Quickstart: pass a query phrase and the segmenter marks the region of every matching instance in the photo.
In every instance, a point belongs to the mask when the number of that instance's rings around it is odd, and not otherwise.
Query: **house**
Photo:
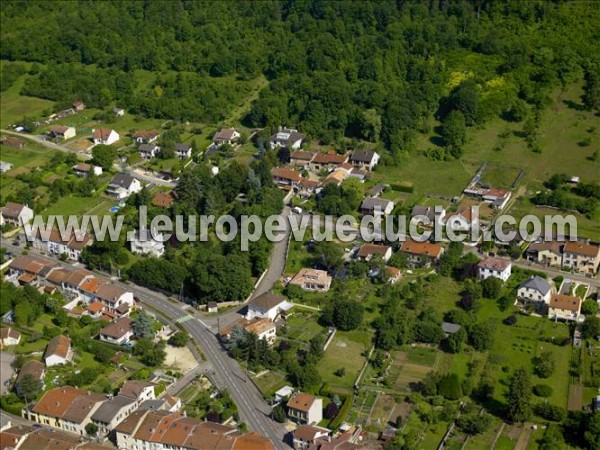
[[[249,321],[257,317],[260,318],[267,318],[272,321],[274,321],[280,313],[288,310],[291,306],[284,297],[269,293],[265,293],[252,299],[248,302],[246,316]]]
[[[323,419],[322,412],[323,412],[322,399],[306,393],[296,392],[290,398],[287,403],[288,413],[288,418],[301,424],[318,424]]]
[[[146,228],[136,230],[136,231],[130,243],[132,253],[148,255],[159,258],[163,255],[165,250],[164,237],[161,233],[151,232]]]
[[[98,428],[98,433],[103,436],[107,435],[110,432],[124,419],[126,418],[137,408],[138,404],[134,399],[120,395],[119,395],[104,401],[91,416],[91,422],[95,424]]]
[[[217,313],[218,311],[218,303],[214,301],[211,301],[207,303],[207,312],[210,313]]]
[[[461,325],[448,322],[444,321],[441,325],[442,331],[444,333],[445,337],[447,337],[460,331],[461,327]]]
[[[133,399],[138,403],[138,405],[145,401],[156,399],[155,392],[156,383],[140,380],[126,380],[118,392],[118,395]]]
[[[160,151],[160,147],[154,142],[150,143],[139,144],[138,150],[139,151],[142,158],[147,159],[151,159],[155,157],[159,152]]]
[[[13,166],[12,164],[8,162],[0,161],[0,173],[5,173],[9,171],[13,168]]]
[[[580,297],[561,294],[552,294],[548,307],[548,318],[556,320],[576,320],[580,317],[582,301]]]
[[[281,402],[290,398],[294,391],[294,390],[291,386],[287,385],[275,392],[275,400],[277,403],[281,403]]]
[[[320,185],[319,181],[306,179],[302,178],[296,186],[297,190],[297,195],[304,198],[309,197],[314,193],[318,192]]]
[[[58,430],[50,430],[46,428],[38,427],[34,427],[27,425],[16,425],[5,428],[0,434],[0,447],[4,450],[61,450],[65,449],[74,450],[114,450],[114,446],[107,446],[94,443],[90,443],[76,435]]]
[[[14,346],[19,344],[21,339],[21,333],[11,327],[6,328],[0,328],[0,343],[2,347],[9,346]]]
[[[357,258],[363,260],[367,261],[371,260],[373,256],[378,255],[386,262],[391,258],[392,254],[392,248],[389,246],[375,244],[365,243],[360,248],[357,254]]]
[[[224,144],[232,145],[237,141],[238,141],[241,136],[239,132],[232,128],[225,128],[227,129],[222,129],[216,133],[213,137],[213,143],[218,147]]]
[[[167,393],[165,393],[159,398],[151,400],[147,400],[141,403],[136,411],[142,411],[146,410],[157,411],[165,411],[175,413],[181,410],[183,406],[182,400],[180,398],[172,396]]]
[[[47,274],[51,273],[51,271],[59,265],[55,262],[44,258],[35,257],[27,255],[22,255],[14,258],[9,264],[8,279],[16,280],[22,285],[28,284],[34,286],[43,285]]]
[[[544,278],[537,276],[532,276],[520,285],[517,292],[517,298],[520,300],[529,302],[542,302],[546,304],[550,303],[552,292],[551,284]]]
[[[87,163],[79,163],[71,167],[76,175],[82,177],[87,177],[91,173],[97,176],[102,175],[103,171],[102,167],[98,166],[94,166]]]
[[[51,127],[49,134],[51,137],[58,138],[65,140],[72,138],[76,136],[76,129],[73,127],[63,126],[57,125]]]
[[[91,393],[69,386],[64,386],[48,390],[38,402],[31,407],[23,409],[23,417],[27,419],[38,423],[44,426],[49,426],[80,435],[87,435],[85,428],[91,422],[91,418],[95,413],[107,400],[106,396],[101,394]]]
[[[285,186],[289,186],[293,188],[297,186],[303,179],[300,173],[297,172],[290,168],[282,167],[274,167],[270,170],[274,180],[277,184]]]
[[[156,130],[150,130],[142,131],[144,130],[139,130],[134,133],[133,138],[136,143],[141,144],[148,144],[156,141],[161,134]]]
[[[33,242],[33,247],[41,251],[45,251],[52,255],[65,255],[69,260],[78,261],[81,259],[81,254],[84,248],[92,244],[94,240],[90,235],[80,230],[69,230],[65,232],[64,238],[58,229],[54,229],[49,232],[43,232],[39,229]]]
[[[437,263],[444,251],[443,247],[438,244],[432,243],[427,241],[423,242],[419,242],[408,239],[401,243],[400,252],[407,254],[409,267],[429,267],[433,264]]]
[[[133,327],[133,320],[128,317],[122,317],[102,328],[99,332],[99,339],[102,341],[111,343],[117,345],[123,345],[129,343],[134,334]]]
[[[44,356],[44,360],[47,367],[51,367],[57,365],[63,365],[72,362],[74,357],[74,353],[71,347],[71,340],[69,337],[62,335],[58,335],[48,342]]]
[[[387,215],[391,214],[395,206],[394,202],[392,201],[379,198],[370,197],[366,197],[363,201],[360,207],[361,213],[371,215]]]
[[[383,184],[377,184],[368,191],[368,195],[371,197],[377,198],[384,192],[387,187],[387,185]]]
[[[354,150],[351,155],[349,159],[350,164],[357,168],[365,170],[372,171],[379,162],[380,158],[379,154],[373,151],[358,150]]]
[[[221,339],[225,341],[229,339],[235,328],[240,328],[249,333],[255,335],[259,339],[265,340],[270,346],[275,342],[276,334],[276,325],[268,318],[263,318],[255,317],[254,319],[250,320],[242,318],[230,326],[221,329],[220,334]]]
[[[188,450],[275,450],[275,446],[267,439],[256,432],[243,433],[232,427],[207,421],[203,421],[177,413],[173,413],[164,410],[156,411],[149,409],[135,411],[117,425],[114,430],[116,444],[119,449]]]
[[[72,103],[72,108],[76,111],[80,111],[85,109],[86,107],[86,106],[84,102],[80,100],[77,100]]]
[[[0,142],[1,146],[2,145],[14,147],[21,149],[24,148],[25,145],[23,141],[15,137],[9,136],[8,137],[4,137]]]
[[[310,169],[314,171],[327,170],[331,170],[337,168],[343,164],[348,162],[348,155],[344,155],[338,154],[334,152],[330,152],[324,153],[320,152],[315,154],[315,155],[308,165]]]
[[[490,188],[485,190],[482,197],[484,201],[491,203],[494,207],[500,210],[506,206],[509,201],[511,197],[511,193],[509,190],[496,188]]]
[[[505,282],[507,281],[511,274],[512,267],[512,263],[508,260],[489,257],[491,258],[486,258],[480,261],[477,266],[479,279],[482,280],[486,279],[491,276],[498,278]]]
[[[83,313],[84,315],[88,315],[93,318],[96,319],[100,319],[105,311],[106,309],[105,305],[100,302],[94,302],[90,303],[86,308]]]
[[[337,185],[335,186],[340,186],[345,179],[349,177],[349,171],[342,169],[338,169],[331,172],[323,181],[322,185],[325,186],[332,184]]]
[[[302,167],[308,166],[315,156],[317,154],[314,152],[305,151],[301,150],[297,150],[290,153],[290,164]]]
[[[175,145],[175,154],[178,158],[183,160],[184,159],[190,158],[192,155],[192,147],[187,144],[179,143]]]
[[[455,231],[467,231],[471,229],[474,220],[473,216],[473,212],[470,207],[466,207],[461,209],[455,213],[448,213],[441,219],[441,223]]]
[[[96,291],[96,300],[102,302],[107,308],[109,312],[116,312],[120,308],[125,305],[130,308],[134,306],[134,300],[133,293],[113,284],[104,284]]]
[[[26,205],[11,202],[7,202],[3,208],[0,211],[1,216],[5,223],[15,226],[21,226],[26,223],[30,222],[33,218],[34,214],[33,210]]]
[[[582,274],[596,274],[600,265],[600,246],[582,241],[570,241],[564,244],[562,265]]]
[[[140,181],[128,174],[119,173],[114,175],[109,184],[106,190],[107,194],[120,200],[128,197],[132,194],[141,191],[142,187]]]
[[[326,271],[308,268],[302,268],[292,279],[288,284],[298,286],[305,290],[323,292],[327,292],[331,286],[332,278]]]
[[[401,270],[395,267],[391,266],[385,266],[385,269],[387,273],[388,279],[388,283],[393,284],[394,284],[401,279],[402,275]]]
[[[546,266],[552,266],[559,267],[562,263],[563,251],[564,243],[556,241],[545,241],[541,242],[531,243],[525,251],[525,256],[527,260]]]
[[[123,117],[125,114],[125,110],[121,108],[116,107],[112,110],[116,117]]]
[[[416,218],[423,221],[425,216],[429,221],[430,225],[423,225],[429,227],[433,227],[437,223],[441,224],[443,219],[446,215],[446,210],[440,206],[440,212],[436,216],[435,207],[429,206],[419,205],[415,205],[412,209],[410,214],[411,220]]]
[[[303,140],[305,137],[303,134],[294,129],[282,127],[280,127],[278,132],[271,136],[269,143],[270,149],[283,148],[287,148],[291,150],[296,150],[300,148]]]
[[[293,448],[296,450],[308,450],[314,445],[318,438],[323,436],[327,436],[332,432],[328,429],[324,428],[313,425],[299,425],[293,432]]]
[[[29,360],[24,363],[19,372],[15,381],[14,386],[15,392],[20,395],[22,394],[21,389],[21,383],[26,376],[29,376],[40,383],[43,390],[44,384],[44,379],[46,374],[45,370],[45,366],[42,362],[35,360]]]
[[[93,130],[93,142],[95,146],[100,144],[105,145],[111,145],[120,140],[120,135],[114,130],[107,128],[99,128]]]
[[[175,200],[175,196],[173,192],[169,191],[170,192],[157,192],[154,196],[151,203],[155,206],[163,208],[168,208],[172,206]]]

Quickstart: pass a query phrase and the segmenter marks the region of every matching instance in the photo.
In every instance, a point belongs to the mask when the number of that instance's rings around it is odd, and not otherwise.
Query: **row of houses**
[[[538,242],[530,244],[525,253],[525,257],[530,261],[538,263],[545,266],[562,267],[570,269],[581,274],[590,275],[597,273],[600,267],[600,245],[586,241],[579,240],[566,242],[550,241]]]
[[[10,423],[5,427],[0,430],[0,448],[8,450],[57,450],[61,449],[76,450],[114,450],[114,446],[88,442],[82,438],[66,432],[36,426],[24,425],[14,425]]]
[[[143,143],[138,146],[138,150],[140,154],[143,159],[149,160],[157,156],[161,152],[161,148],[155,141],[150,143]],[[174,146],[175,155],[178,159],[183,160],[191,157],[192,153],[192,146],[187,144],[179,143]]]
[[[516,304],[533,304],[541,313],[546,313],[548,318],[555,320],[577,321],[581,319],[581,309],[583,301],[579,296],[557,293],[552,284],[547,280],[539,276],[532,276],[518,287]]]

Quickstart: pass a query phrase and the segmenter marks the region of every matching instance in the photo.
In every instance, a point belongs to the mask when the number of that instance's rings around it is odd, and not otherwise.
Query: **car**
[[[302,214],[303,212],[302,208],[298,207],[293,207],[292,210],[292,212],[298,214]]]
[[[12,245],[16,246],[20,246],[20,240],[16,239],[14,241],[13,239]]]

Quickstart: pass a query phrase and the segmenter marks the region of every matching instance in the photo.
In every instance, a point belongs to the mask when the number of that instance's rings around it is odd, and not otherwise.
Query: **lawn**
[[[21,149],[8,146],[0,145],[0,156],[1,160],[13,164],[13,171],[21,167],[25,167],[29,169],[42,166],[48,162],[56,152],[46,149],[34,149],[34,145],[24,138],[25,148]],[[12,171],[8,171],[7,175],[12,175]]]
[[[305,342],[309,342],[315,335],[325,332],[325,328],[318,324],[315,316],[312,312],[300,311],[297,307],[295,312],[286,320],[287,335],[286,336],[288,339]]]
[[[331,386],[344,388],[351,390],[358,375],[364,363],[365,357],[361,354],[369,348],[364,342],[364,338],[359,334],[355,332],[344,332],[338,331],[332,341],[319,365],[319,372],[324,382],[330,384]],[[343,376],[337,376],[334,372],[341,368],[345,368],[345,372]]]
[[[274,395],[274,393],[286,385],[286,379],[285,374],[275,371],[270,371],[262,373],[260,376],[254,376],[253,379],[254,383],[256,384],[263,395],[268,398]]]
[[[62,198],[42,212],[45,218],[51,215],[61,215],[66,217],[71,215],[80,216],[89,211],[99,206],[104,200],[97,197],[82,197],[74,195],[70,195]]]
[[[0,95],[0,123],[2,128],[7,128],[11,125],[15,124],[25,116],[32,117],[40,117],[44,112],[53,110],[54,102],[34,97],[22,96],[20,93],[26,79],[29,75],[25,74],[17,79],[12,86]]]

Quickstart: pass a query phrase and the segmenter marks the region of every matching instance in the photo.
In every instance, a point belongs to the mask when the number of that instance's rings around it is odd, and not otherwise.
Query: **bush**
[[[438,383],[438,393],[443,396],[447,399],[451,400],[455,400],[459,399],[462,395],[462,391],[461,384],[459,378],[457,374],[450,374],[442,377]]]
[[[511,326],[516,324],[517,322],[517,316],[514,314],[512,314],[504,319],[503,322],[506,326],[507,325]]]
[[[553,390],[549,385],[543,384],[538,384],[533,387],[533,391],[536,396],[546,398],[551,396],[553,392]]]
[[[565,419],[566,413],[564,409],[560,407],[547,403],[543,403],[535,406],[535,413],[539,416],[547,420],[559,422]]]

